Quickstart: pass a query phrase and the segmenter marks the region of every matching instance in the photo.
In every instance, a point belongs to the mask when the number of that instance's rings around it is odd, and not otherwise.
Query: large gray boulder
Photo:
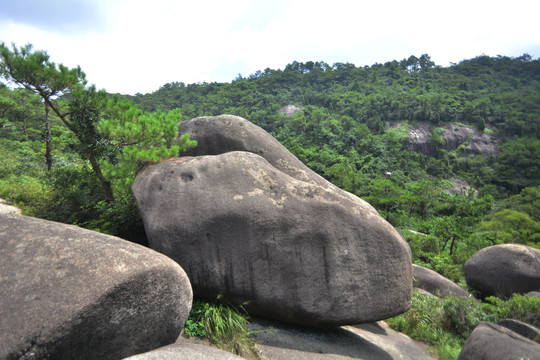
[[[469,293],[469,292],[445,277],[430,269],[413,264],[413,286],[424,290],[432,294],[440,297],[455,296],[468,298],[472,296]]]
[[[188,273],[196,295],[213,301],[218,295],[225,301],[237,304],[248,302],[246,308],[253,314],[298,324],[314,326],[333,326],[374,321],[394,316],[407,310],[410,306],[412,286],[411,250],[396,230],[377,214],[375,209],[364,201],[336,188],[296,179],[279,170],[260,156],[252,153],[233,151],[219,155],[188,157],[162,162],[138,174],[132,188],[151,246],[177,261]]]
[[[540,344],[530,340],[505,327],[487,322],[481,322],[474,330],[464,345],[458,357],[458,360],[490,360],[517,359],[540,360]]]
[[[488,247],[481,250],[474,254],[466,263],[464,267],[465,278],[468,286],[478,291],[482,297],[493,296],[497,296],[503,298],[509,298],[512,294],[517,293],[524,294],[530,291],[537,291],[540,287],[540,250],[525,245],[509,244],[501,244]]]
[[[260,155],[268,161],[273,167],[298,180],[318,185],[324,188],[342,192],[345,196],[354,196],[341,190],[314,172],[305,165],[272,136],[261,128],[241,117],[230,115],[200,117],[178,123],[179,134],[189,133],[191,139],[197,140],[198,144],[195,148],[188,149],[183,155],[188,156],[215,155],[233,151],[245,151]]]
[[[177,263],[154,251],[118,238],[67,225],[19,215],[0,215],[0,359],[12,358],[61,359],[117,359],[150,350],[174,342],[181,332],[191,307],[192,291],[186,274]]]

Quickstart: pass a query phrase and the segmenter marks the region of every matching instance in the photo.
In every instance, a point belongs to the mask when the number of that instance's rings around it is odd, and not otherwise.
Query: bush
[[[514,294],[512,298],[506,301],[493,297],[487,298],[488,303],[481,303],[474,300],[457,297],[437,298],[414,293],[411,308],[408,312],[387,320],[389,324],[395,330],[403,332],[417,340],[425,342],[433,346],[434,351],[442,359],[456,359],[463,345],[477,325],[482,321],[497,322],[504,319],[515,319],[540,328],[540,298]]]
[[[536,297],[517,294],[513,294],[511,298],[505,301],[496,297],[488,297],[486,300],[494,306],[487,306],[497,319],[497,321],[504,319],[513,319],[521,321],[540,328],[540,298]]]
[[[12,203],[23,210],[26,215],[34,216],[42,212],[50,200],[51,195],[49,190],[40,179],[25,175],[18,176],[14,175],[10,175],[0,179],[0,197]]]
[[[184,330],[185,334],[190,337],[195,336],[205,338],[220,348],[241,356],[249,356],[257,358],[257,353],[254,346],[255,344],[249,336],[250,334],[247,329],[248,321],[248,315],[242,306],[236,306],[219,303],[208,303],[198,300],[194,300],[191,312],[186,322]]]

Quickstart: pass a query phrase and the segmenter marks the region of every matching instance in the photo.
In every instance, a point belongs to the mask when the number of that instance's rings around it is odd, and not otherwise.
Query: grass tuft
[[[186,322],[184,331],[186,335],[190,337],[194,336],[207,339],[213,344],[226,351],[245,357],[254,358],[259,358],[255,346],[255,342],[249,337],[250,333],[247,329],[249,316],[243,307],[220,303],[209,303],[199,300],[195,300],[193,304],[191,313]]]

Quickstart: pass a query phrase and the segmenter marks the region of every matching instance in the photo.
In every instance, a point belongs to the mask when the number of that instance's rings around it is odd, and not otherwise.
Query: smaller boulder
[[[436,296],[429,292],[421,288],[415,287],[413,287],[413,292],[415,292],[421,295],[429,297],[436,297]]]
[[[537,343],[540,343],[540,330],[533,326],[523,322],[513,319],[505,319],[498,322],[497,324],[505,327]]]
[[[513,331],[505,327],[495,324],[487,322],[481,322],[474,330],[464,345],[458,357],[458,360],[475,360],[482,359],[486,360],[515,359],[519,359],[540,360],[540,344],[528,339]]]
[[[495,296],[503,298],[509,298],[515,293],[524,294],[530,291],[537,291],[540,287],[540,250],[525,245],[509,244],[501,244],[488,247],[481,250],[474,254],[466,263],[464,267],[465,278],[468,286],[478,291],[482,297]]]
[[[440,297],[455,296],[468,298],[473,296],[469,292],[445,277],[430,269],[413,264],[413,286],[424,290],[432,294]]]

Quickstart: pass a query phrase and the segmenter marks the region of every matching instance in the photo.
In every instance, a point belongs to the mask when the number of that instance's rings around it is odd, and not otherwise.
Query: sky
[[[0,0],[0,42],[19,47],[29,43],[37,50],[46,50],[53,62],[72,67],[81,66],[89,82],[111,93],[132,94],[154,92],[167,83],[229,82],[241,75],[245,77],[265,68],[282,69],[291,62],[323,61],[331,65],[340,62],[364,66],[428,54],[437,65],[445,66],[481,55],[517,57],[527,53],[535,59],[540,58],[540,29],[538,25],[540,1],[536,0],[424,0],[226,0]]]

